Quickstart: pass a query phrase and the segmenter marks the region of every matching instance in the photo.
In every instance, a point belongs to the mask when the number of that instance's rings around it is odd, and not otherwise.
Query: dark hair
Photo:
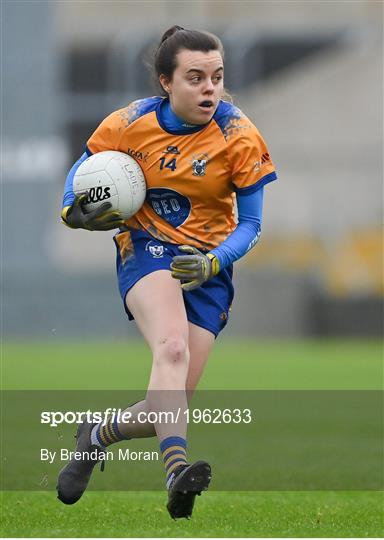
[[[214,50],[219,51],[224,60],[224,51],[222,43],[218,37],[208,32],[195,30],[188,30],[176,25],[168,29],[163,35],[154,56],[154,69],[157,81],[160,75],[164,74],[167,78],[172,79],[173,74],[177,66],[176,57],[179,52],[184,49],[189,50],[207,52]],[[162,95],[167,94],[162,88]]]

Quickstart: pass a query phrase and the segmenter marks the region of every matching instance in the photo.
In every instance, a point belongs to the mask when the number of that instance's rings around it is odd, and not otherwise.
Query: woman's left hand
[[[172,277],[182,281],[181,285],[184,291],[190,291],[200,286],[220,271],[218,259],[212,253],[205,254],[201,252],[195,247],[186,245],[181,246],[179,246],[179,250],[187,254],[187,255],[174,256],[171,264]]]

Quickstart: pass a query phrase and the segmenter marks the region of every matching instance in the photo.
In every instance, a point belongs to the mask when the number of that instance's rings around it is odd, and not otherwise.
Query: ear
[[[159,77],[159,81],[161,85],[165,92],[167,92],[169,95],[171,92],[171,84],[169,80],[165,75],[161,74]]]

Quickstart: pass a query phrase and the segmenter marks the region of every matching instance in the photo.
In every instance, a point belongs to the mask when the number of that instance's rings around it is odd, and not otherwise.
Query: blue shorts
[[[119,289],[124,303],[124,307],[130,321],[134,318],[127,308],[125,302],[126,295],[136,282],[146,275],[158,270],[169,269],[173,256],[181,254],[176,244],[162,242],[154,238],[144,231],[138,230],[131,230],[132,250],[123,262],[115,239],[117,250],[117,259],[116,263]],[[234,290],[232,282],[233,266],[231,265],[222,270],[215,276],[193,291],[183,292],[184,301],[188,320],[192,323],[208,330],[217,336],[227,323],[230,309],[234,295]]]

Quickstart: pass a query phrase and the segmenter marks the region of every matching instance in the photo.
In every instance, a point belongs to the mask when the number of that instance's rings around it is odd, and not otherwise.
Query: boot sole
[[[173,495],[173,501],[167,503],[167,508],[170,514],[173,519],[182,518],[190,519],[192,512],[196,495],[200,495],[202,491],[207,490],[211,479],[211,467],[206,461],[198,461],[181,473],[172,489]],[[175,502],[174,497],[178,497]]]

